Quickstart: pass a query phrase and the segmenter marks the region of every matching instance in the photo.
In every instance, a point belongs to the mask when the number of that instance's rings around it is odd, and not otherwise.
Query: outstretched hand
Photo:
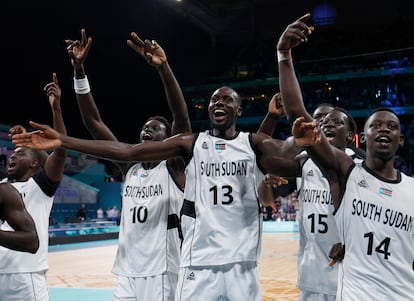
[[[11,137],[12,139],[12,143],[17,147],[26,147],[35,149],[44,150],[53,149],[61,146],[61,142],[59,133],[49,126],[30,121],[30,126],[37,130],[30,132],[25,132],[17,134],[13,134]]]
[[[304,117],[298,117],[294,122],[292,128],[292,134],[295,139],[295,143],[300,146],[311,146],[316,144],[321,141],[321,133],[319,128],[315,122],[304,122]]]
[[[131,32],[131,40],[127,40],[127,44],[134,50],[147,60],[148,63],[153,66],[158,67],[164,64],[167,60],[166,54],[159,44],[154,40],[150,40],[146,39],[144,42],[135,32]]]
[[[16,125],[10,128],[8,132],[8,137],[10,137],[10,138],[14,135],[18,134],[25,133],[27,132],[26,128],[22,125],[18,124],[19,125]]]
[[[84,62],[86,59],[90,49],[92,45],[92,38],[86,36],[86,31],[85,29],[81,29],[81,40],[73,40],[69,39],[65,40],[65,42],[67,46],[67,52],[70,58],[71,58],[71,62],[73,67],[79,66],[83,66]]]
[[[310,18],[311,14],[307,13],[298,19],[294,22],[288,25],[287,27],[280,37],[277,46],[277,50],[281,51],[286,50],[292,49],[300,44],[308,41],[308,36],[312,34],[314,30],[314,26],[308,26],[305,22]]]

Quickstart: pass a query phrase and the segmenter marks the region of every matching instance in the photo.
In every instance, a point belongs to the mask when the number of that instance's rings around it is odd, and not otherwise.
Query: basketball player
[[[155,160],[151,162],[114,162],[121,172],[124,180],[123,186],[121,218],[117,252],[112,272],[117,276],[117,283],[113,295],[113,301],[152,300],[165,301],[174,299],[178,276],[180,249],[182,241],[181,230],[179,222],[179,214],[183,201],[183,191],[185,182],[184,163],[180,157],[176,157],[166,160]],[[160,116],[150,117],[142,127],[140,134],[140,141],[146,143],[153,141],[160,141],[181,132],[191,132],[191,125],[189,120],[187,107],[179,85],[168,63],[164,50],[154,41],[142,41],[135,33],[131,33],[131,40],[127,41],[128,45],[156,68],[164,85],[167,101],[173,116],[172,128],[167,119]],[[118,140],[102,119],[90,90],[84,91],[76,90],[76,97],[84,125],[95,139]],[[73,68],[76,88],[76,81],[87,81],[84,64],[92,42],[92,38],[86,38],[86,31],[82,28],[80,41],[67,40],[69,54]]]
[[[212,129],[198,133],[183,133],[164,140],[132,145],[119,142],[99,140],[94,141],[75,138],[60,134],[48,126],[30,122],[33,127],[42,130],[38,132],[26,133],[13,136],[13,142],[18,145],[44,149],[61,146],[105,158],[126,161],[152,161],[181,156],[186,160],[186,181],[181,219],[184,239],[181,251],[181,266],[175,300],[216,300],[220,299],[262,301],[257,266],[257,262],[260,255],[262,218],[258,198],[257,189],[264,176],[264,172],[258,163],[262,155],[283,152],[280,142],[269,138],[267,134],[242,132],[236,131],[236,120],[242,113],[241,98],[235,90],[227,86],[223,86],[214,91],[210,99],[208,110]]]
[[[48,250],[48,238],[49,218],[55,193],[62,178],[68,152],[63,148],[57,148],[44,159],[44,153],[28,148],[17,146],[9,158],[8,163],[7,178],[2,182],[8,182],[16,188],[22,197],[28,212],[33,218],[39,238],[39,248],[35,254],[19,252],[4,248],[0,249],[0,289],[1,300],[14,301],[22,300],[29,301],[50,301],[46,276],[48,268],[47,254]],[[54,79],[43,88],[48,97],[53,114],[54,127],[62,133],[66,133],[60,107],[61,94],[56,75],[52,74]],[[10,230],[7,224],[3,224],[0,228],[4,230]]]
[[[16,189],[10,183],[0,183],[0,224],[6,223],[14,230],[12,231],[0,230],[0,250],[6,248],[17,251],[23,252],[36,253],[39,247],[39,241],[34,221],[26,209],[21,197]]]
[[[291,48],[307,41],[307,34],[311,30],[304,22],[311,16],[307,14],[288,26],[279,41],[278,46],[280,90],[284,101],[284,108],[289,120],[296,118],[292,131],[298,144],[306,147],[311,158],[320,169],[328,181],[334,210],[334,215],[340,239],[344,246],[345,257],[339,267],[336,300],[410,300],[414,294],[414,281],[412,249],[414,245],[414,205],[410,200],[409,186],[414,185],[414,180],[394,168],[395,153],[403,143],[398,116],[388,108],[379,108],[368,116],[364,126],[363,138],[366,142],[366,160],[356,164],[349,155],[329,143],[330,133],[326,128],[328,123],[343,123],[340,119],[333,119],[332,112],[326,116],[320,129],[305,110],[298,82],[295,74],[291,57]],[[281,160],[274,157],[263,161],[264,165],[275,172],[279,172],[289,167],[286,160]],[[323,219],[318,219],[318,226],[324,226]],[[319,273],[314,273],[311,277],[319,277]]]

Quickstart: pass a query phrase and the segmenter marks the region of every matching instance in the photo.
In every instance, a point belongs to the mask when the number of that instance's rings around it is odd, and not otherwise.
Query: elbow
[[[30,242],[31,243],[27,244],[27,249],[24,251],[34,254],[38,251],[39,247],[39,239],[36,233],[35,232],[32,238],[31,236]]]
[[[299,115],[300,114],[296,114],[290,113],[292,114],[287,114],[286,117],[290,125],[292,125]]]

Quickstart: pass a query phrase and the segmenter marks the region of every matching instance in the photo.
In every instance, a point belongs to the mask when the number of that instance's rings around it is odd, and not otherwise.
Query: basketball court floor
[[[117,240],[110,240],[49,246],[49,270],[47,274],[50,289],[51,301],[111,301],[112,295],[112,290],[115,285],[115,277],[111,272],[112,265],[115,257]],[[262,289],[263,301],[297,301],[299,297],[299,291],[296,287],[297,270],[296,265],[296,257],[299,239],[299,233],[282,231],[271,222],[273,226],[264,228],[261,259],[259,265],[259,270]]]

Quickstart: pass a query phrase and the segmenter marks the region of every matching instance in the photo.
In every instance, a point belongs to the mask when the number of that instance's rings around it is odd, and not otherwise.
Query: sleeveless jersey
[[[193,147],[193,155],[186,169],[186,184],[184,194],[184,204],[181,217],[184,237],[182,249],[181,266],[213,266],[245,261],[257,262],[261,252],[262,218],[259,203],[257,189],[265,174],[259,169],[249,133],[241,132],[234,139],[225,139],[213,136],[207,131],[196,135]]]
[[[335,215],[339,232],[345,245],[345,256],[339,268],[339,278],[337,294],[337,300],[341,301],[354,300],[413,300],[414,292],[414,203],[413,195],[414,179],[398,171],[398,179],[394,181],[386,180],[375,175],[363,162],[353,167],[347,179],[346,188],[339,207]]]
[[[160,275],[167,271],[178,273],[181,241],[180,235],[179,214],[183,201],[183,192],[175,182],[168,171],[166,161],[162,161],[152,169],[144,169],[140,162],[129,168],[123,185],[121,218],[117,253],[112,271],[115,274],[130,277],[142,277]]]
[[[23,182],[10,182],[19,192],[28,211],[34,220],[39,239],[39,250],[34,254],[11,250],[0,246],[0,274],[9,273],[20,273],[46,271],[48,268],[48,260],[47,260],[49,233],[48,234],[50,212],[53,204],[54,194],[58,188],[58,183],[49,183],[43,170]],[[1,225],[0,229],[5,230],[13,230],[6,222]],[[6,178],[1,181],[7,181]]]
[[[337,279],[338,265],[329,266],[329,253],[332,245],[341,241],[333,215],[334,208],[330,192],[330,186],[328,181],[317,166],[312,159],[308,158],[304,163],[302,167],[301,185],[299,190],[300,214],[299,223],[300,240],[298,254],[297,258],[298,262],[298,287],[302,290],[316,292],[324,294],[335,295],[337,288]],[[348,156],[353,157],[355,154],[352,150],[347,148],[345,151]],[[361,162],[360,158],[354,158],[354,161]]]

